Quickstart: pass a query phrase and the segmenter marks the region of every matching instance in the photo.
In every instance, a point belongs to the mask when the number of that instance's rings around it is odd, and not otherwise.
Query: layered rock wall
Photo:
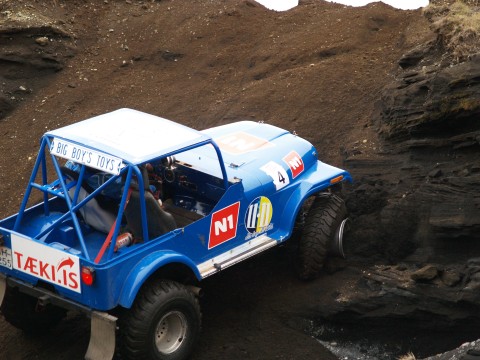
[[[448,29],[438,28],[438,17],[443,17],[445,27],[451,17],[449,8],[433,4],[438,16],[433,16],[434,10],[425,11],[432,19],[438,39],[426,43],[408,52],[399,60],[397,76],[382,92],[371,119],[380,137],[380,146],[373,159],[347,153],[346,166],[355,174],[361,183],[357,186],[349,200],[356,222],[357,245],[353,245],[353,251],[364,256],[376,248],[379,250],[377,258],[381,257],[390,262],[395,262],[415,253],[415,260],[456,261],[458,253],[449,254],[451,247],[464,248],[467,254],[478,256],[480,252],[480,55],[473,44],[469,55],[462,46],[462,57],[459,57]],[[472,247],[472,242],[479,244]]]

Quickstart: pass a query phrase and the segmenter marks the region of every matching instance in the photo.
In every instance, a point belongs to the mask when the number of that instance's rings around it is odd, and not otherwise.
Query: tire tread
[[[331,242],[335,234],[337,228],[346,216],[346,208],[342,199],[335,195],[327,193],[322,193],[316,197],[311,206],[307,216],[302,234],[299,240],[296,262],[297,275],[304,280],[309,280],[317,277],[322,269]]]
[[[198,301],[194,294],[184,286],[176,282],[168,280],[159,280],[146,283],[139,293],[132,307],[122,318],[120,322],[120,350],[122,355],[122,359],[131,359],[140,360],[152,359],[152,354],[149,347],[149,335],[151,332],[153,318],[158,310],[166,303],[170,303],[174,301],[179,301],[186,304],[190,307],[197,323],[189,326],[193,326],[192,341],[188,346],[193,346],[200,330],[201,315],[200,308]],[[157,359],[165,359],[178,360],[186,358],[190,352],[189,349],[181,348],[179,350],[167,356],[158,355]]]

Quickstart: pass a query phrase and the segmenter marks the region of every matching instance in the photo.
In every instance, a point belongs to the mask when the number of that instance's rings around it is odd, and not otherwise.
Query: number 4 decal
[[[282,166],[275,162],[271,161],[261,167],[261,170],[265,172],[269,176],[273,179],[273,182],[277,191],[288,185],[290,181],[286,171]]]

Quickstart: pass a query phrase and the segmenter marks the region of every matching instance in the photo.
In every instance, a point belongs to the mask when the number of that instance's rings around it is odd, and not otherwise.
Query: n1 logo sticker
[[[304,164],[302,159],[300,155],[295,151],[291,151],[288,155],[283,158],[283,161],[288,165],[291,170],[293,179],[295,178],[304,171]]]
[[[290,181],[286,171],[282,166],[275,162],[271,161],[266,164],[260,168],[264,172],[273,179],[273,182],[277,191],[288,185]]]
[[[240,204],[240,202],[238,202],[219,210],[212,214],[210,229],[210,233],[208,245],[208,249],[212,249],[212,248],[225,242],[231,239],[236,237]]]

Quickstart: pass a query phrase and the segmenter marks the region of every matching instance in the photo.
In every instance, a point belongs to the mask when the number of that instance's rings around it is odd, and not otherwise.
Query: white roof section
[[[194,145],[211,139],[209,136],[191,128],[160,117],[135,110],[124,108],[88,119],[71,125],[47,132],[46,135],[69,140],[88,147],[120,158],[134,164],[139,164],[179,149]]]

